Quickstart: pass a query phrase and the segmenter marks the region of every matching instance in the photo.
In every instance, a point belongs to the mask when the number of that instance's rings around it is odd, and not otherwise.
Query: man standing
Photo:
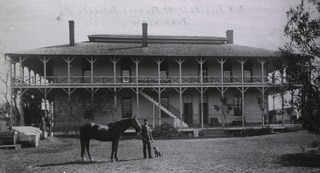
[[[151,143],[149,142],[153,142],[152,134],[151,133],[150,129],[148,125],[148,120],[146,119],[144,119],[144,125],[142,125],[142,132],[141,132],[143,144],[143,152],[145,160],[147,157],[146,147],[148,147],[148,154],[149,158],[153,158],[151,154]]]

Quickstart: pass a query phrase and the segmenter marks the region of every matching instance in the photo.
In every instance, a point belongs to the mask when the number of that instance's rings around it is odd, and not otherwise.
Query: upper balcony
[[[248,76],[250,77],[234,76],[225,77],[219,76],[206,76],[202,78],[198,76],[170,76],[166,77],[150,76],[130,76],[126,77],[120,76],[56,76],[46,76],[46,80],[40,76],[26,76],[22,77],[13,77],[12,86],[15,88],[24,88],[45,87],[52,88],[75,87],[95,87],[99,88],[118,87],[184,87],[218,87],[222,86],[230,87],[234,86],[237,87],[242,86],[251,87],[271,86],[275,83],[267,76]]]

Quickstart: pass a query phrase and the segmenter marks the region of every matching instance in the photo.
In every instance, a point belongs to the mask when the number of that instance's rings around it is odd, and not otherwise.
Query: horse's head
[[[142,130],[141,126],[139,122],[135,117],[135,115],[132,119],[132,126],[136,131],[136,133],[138,133],[142,131]]]

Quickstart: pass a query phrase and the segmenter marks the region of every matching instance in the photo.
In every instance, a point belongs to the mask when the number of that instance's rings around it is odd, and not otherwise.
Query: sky
[[[225,37],[226,30],[234,30],[234,44],[275,50],[284,45],[286,38],[283,34],[283,28],[286,23],[286,13],[290,8],[299,4],[301,0],[94,0],[0,0],[0,78],[5,77],[7,66],[4,60],[3,54],[16,51],[63,44],[69,43],[69,31],[68,20],[75,20],[75,42],[88,41],[88,35],[93,34],[131,34],[140,35],[142,31],[141,23],[148,22],[148,35],[177,35],[200,36],[214,36]],[[0,84],[0,92],[4,89],[4,85]]]

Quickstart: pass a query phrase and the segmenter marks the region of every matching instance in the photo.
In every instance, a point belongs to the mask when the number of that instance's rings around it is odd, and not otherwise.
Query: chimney
[[[74,26],[74,22],[75,21],[71,20],[69,22],[69,44],[70,46],[74,46],[75,45],[75,41]]]
[[[142,23],[142,47],[148,47],[148,39],[147,28],[148,24],[146,23]]]
[[[227,30],[226,33],[227,43],[229,44],[233,44],[233,32],[235,31],[231,30]]]

